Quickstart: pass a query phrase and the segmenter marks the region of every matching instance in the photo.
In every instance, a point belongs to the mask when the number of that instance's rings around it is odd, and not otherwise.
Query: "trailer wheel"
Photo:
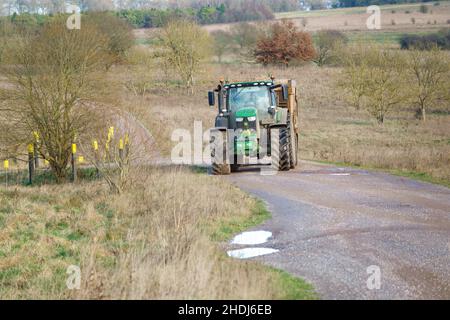
[[[289,130],[286,128],[272,128],[271,131],[271,160],[273,169],[279,171],[290,171],[289,142]]]

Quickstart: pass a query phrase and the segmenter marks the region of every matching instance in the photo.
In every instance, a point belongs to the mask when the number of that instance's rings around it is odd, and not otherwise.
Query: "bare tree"
[[[346,44],[348,40],[344,33],[336,30],[322,30],[317,33],[315,41],[316,56],[315,61],[318,66],[323,66],[339,59],[338,53],[340,48]]]
[[[5,77],[7,85],[0,88],[0,125],[3,132],[8,132],[8,144],[26,144],[32,142],[37,142],[37,152],[48,161],[59,182],[67,176],[65,170],[69,160],[72,143],[90,129],[90,124],[97,122],[93,109],[87,105],[87,101],[95,101],[103,73],[98,71],[104,68],[104,61],[107,56],[107,39],[92,25],[85,23],[82,30],[71,31],[66,28],[64,19],[55,19],[36,36],[29,36],[16,45],[6,50],[5,59],[0,71],[1,76]],[[37,135],[38,141],[34,141]]]
[[[405,86],[403,70],[404,64],[402,57],[397,52],[386,50],[373,46],[368,47],[354,48],[349,49],[346,59],[344,60],[346,63],[343,75],[340,81],[340,85],[345,92],[348,99],[354,106],[363,108],[376,119],[379,124],[383,124],[386,116],[390,111],[405,101]]]
[[[194,22],[186,20],[172,20],[162,29],[160,34],[161,50],[158,55],[166,61],[166,66],[170,66],[177,72],[188,89],[192,94],[194,86],[197,72],[198,72],[203,61],[209,57],[211,53],[211,47],[210,38],[207,32],[200,27]]]
[[[211,35],[214,40],[214,49],[213,47],[214,52],[218,59],[219,63],[223,61],[222,60],[223,55],[229,51],[232,45],[232,38],[229,32],[221,30],[218,30],[211,33]]]
[[[423,121],[426,121],[426,110],[439,104],[448,99],[448,94],[450,83],[450,61],[448,53],[440,50],[437,47],[429,51],[413,50],[408,52],[407,63],[407,71],[413,80],[409,85],[411,102],[415,104],[418,108],[418,113]]]

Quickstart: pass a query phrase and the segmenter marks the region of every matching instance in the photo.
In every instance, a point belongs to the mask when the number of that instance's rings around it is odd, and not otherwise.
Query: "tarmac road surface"
[[[254,230],[272,231],[273,235],[269,242],[259,246],[281,250],[274,254],[255,258],[267,264],[286,271],[311,282],[322,299],[450,299],[450,189],[443,187],[377,172],[337,167],[309,162],[302,162],[299,169],[272,176],[263,176],[257,169],[245,169],[229,177],[234,184],[265,201],[274,217]]]

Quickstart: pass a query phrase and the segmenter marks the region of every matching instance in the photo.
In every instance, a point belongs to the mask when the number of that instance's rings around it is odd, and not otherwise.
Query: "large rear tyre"
[[[272,169],[278,171],[290,171],[289,142],[289,132],[287,128],[272,128],[271,131],[271,157]]]
[[[228,149],[226,133],[222,132],[216,132],[211,138],[211,163],[212,161],[211,171],[212,175],[229,175],[231,172],[231,167],[228,161]]]

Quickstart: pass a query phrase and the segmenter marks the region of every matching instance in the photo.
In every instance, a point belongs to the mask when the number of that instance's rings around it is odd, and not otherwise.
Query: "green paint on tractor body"
[[[253,108],[244,108],[239,110],[235,113],[236,125],[235,153],[239,156],[256,156],[258,149],[258,113],[257,109]]]

